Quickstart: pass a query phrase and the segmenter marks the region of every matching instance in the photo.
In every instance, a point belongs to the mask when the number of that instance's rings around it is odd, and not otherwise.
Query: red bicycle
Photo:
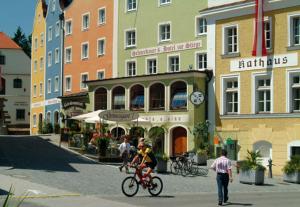
[[[138,167],[139,166],[130,166],[135,169],[135,172],[133,176],[129,176],[124,179],[122,183],[122,191],[125,196],[130,197],[135,196],[139,189],[139,185],[141,185],[144,189],[148,189],[148,192],[153,196],[157,196],[161,193],[163,188],[163,184],[162,180],[158,177],[157,176],[153,176],[151,179],[148,177],[145,179],[143,179],[143,175],[141,171]]]

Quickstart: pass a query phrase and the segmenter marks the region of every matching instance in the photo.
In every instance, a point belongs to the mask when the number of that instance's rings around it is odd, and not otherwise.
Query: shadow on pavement
[[[253,204],[249,203],[243,203],[231,202],[227,202],[229,203],[224,203],[223,206],[232,206],[230,205],[235,206],[253,206]]]
[[[56,171],[73,172],[79,172],[69,164],[71,163],[90,164],[96,164],[96,163],[84,158],[79,155],[74,154],[63,149],[50,143],[39,137],[35,136],[29,136],[19,137],[10,136],[8,137],[0,137],[0,166],[6,166],[11,168],[9,169],[23,169],[42,170],[50,172]]]
[[[0,188],[0,196],[7,195],[8,195],[8,191],[6,191]]]

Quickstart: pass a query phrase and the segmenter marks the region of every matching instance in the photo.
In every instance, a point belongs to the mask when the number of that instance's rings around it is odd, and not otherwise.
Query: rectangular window
[[[83,31],[88,29],[89,28],[90,20],[90,15],[88,14],[84,14],[82,17],[82,29]]]
[[[38,39],[36,37],[34,40],[34,46],[35,52],[37,50],[38,46]]]
[[[130,30],[132,31],[126,31],[126,47],[135,47],[136,45],[136,34],[135,30]]]
[[[67,20],[65,24],[66,35],[68,35],[72,34],[72,21],[71,20]]]
[[[291,34],[291,45],[300,45],[300,16],[296,16],[298,17],[292,17],[291,20],[291,32],[290,30]]]
[[[36,127],[36,122],[37,124],[36,120],[37,122],[37,117],[35,113],[33,116],[33,127]]]
[[[25,109],[16,109],[16,120],[25,120]]]
[[[238,85],[238,81],[235,77],[234,79],[231,79],[225,80],[224,87],[225,85],[225,92],[224,96],[225,100],[224,102],[225,108],[224,106],[225,112],[225,114],[237,114],[239,110],[238,108],[239,106],[239,98]]]
[[[51,79],[48,79],[47,84],[47,92],[48,94],[51,93]]]
[[[171,28],[170,24],[163,24],[159,25],[159,40],[160,42],[167,41],[171,40]]]
[[[264,22],[265,38],[266,49],[271,49],[272,47],[272,31],[271,22],[272,21],[268,20]]]
[[[180,71],[180,63],[179,56],[173,56],[169,57],[169,71],[172,72],[176,72]]]
[[[159,0],[160,4],[160,5],[164,5],[172,3],[171,2],[171,0]]]
[[[35,85],[33,85],[33,97],[36,97],[37,95],[37,86]]]
[[[37,64],[38,64],[36,60],[34,62],[34,72],[37,72]]]
[[[271,110],[271,79],[268,77],[264,77],[266,78],[257,78],[256,83],[256,98],[257,112],[260,113],[269,113]]]
[[[56,3],[55,0],[53,0],[52,3],[52,12],[55,12],[56,7]]]
[[[40,70],[43,70],[44,66],[44,58],[42,56],[40,59]]]
[[[82,46],[81,55],[81,59],[88,59],[89,55],[89,44],[87,43],[83,43]]]
[[[44,33],[41,33],[40,38],[40,44],[42,48],[44,45]]]
[[[105,39],[99,39],[98,42],[98,52],[97,50],[98,56],[100,56],[105,54]]]
[[[300,74],[296,75],[296,73],[292,78],[292,89],[291,87],[292,91],[292,111],[295,112],[300,112]]]
[[[157,72],[157,60],[155,59],[148,59],[147,62],[147,68],[148,74],[156,74]]]
[[[56,22],[55,29],[55,36],[58,37],[60,32],[60,22]]]
[[[52,34],[53,30],[52,32],[52,27],[51,25],[48,29],[48,41],[51,41],[52,39]]]
[[[130,76],[135,76],[136,74],[136,62],[134,61],[131,61],[127,62],[127,75]]]
[[[98,10],[98,23],[99,25],[104,24],[105,24],[106,20],[106,12],[105,8],[102,8]]]
[[[59,89],[59,78],[57,75],[55,78],[54,86],[54,90],[56,93]]]
[[[224,29],[225,33],[224,36],[225,44],[224,46],[225,50],[225,54],[229,54],[238,52],[238,41],[237,30],[237,26],[231,26],[233,27],[228,27]]]
[[[57,47],[55,50],[55,62],[56,64],[59,63],[59,50]]]
[[[40,89],[39,87],[40,91],[39,89],[39,95],[42,96],[43,96],[43,83],[40,83]]]
[[[205,18],[197,18],[197,23],[196,21],[197,25],[197,35],[206,34],[207,32],[207,22]]]
[[[51,67],[52,65],[52,52],[50,52],[52,51],[48,52],[48,67]]]
[[[81,74],[81,86],[80,84],[81,89],[87,89],[88,87],[86,83],[84,82],[87,81],[88,81],[88,74]]]
[[[71,63],[72,61],[72,48],[66,48],[65,51],[65,62],[67,63]]]
[[[72,79],[69,75],[69,77],[65,77],[65,91],[71,91],[72,85]]]
[[[127,11],[131,11],[136,10],[137,6],[137,4],[136,0],[127,0]]]
[[[197,68],[198,70],[202,70],[207,68],[207,54],[197,54],[197,59],[196,57],[197,63]]]
[[[105,76],[104,71],[98,71],[97,74],[97,79],[102,80],[106,77]]]

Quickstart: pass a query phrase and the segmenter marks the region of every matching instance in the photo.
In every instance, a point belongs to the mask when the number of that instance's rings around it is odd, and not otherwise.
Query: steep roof
[[[3,32],[0,32],[0,49],[21,49],[20,46],[19,46],[9,37]]]

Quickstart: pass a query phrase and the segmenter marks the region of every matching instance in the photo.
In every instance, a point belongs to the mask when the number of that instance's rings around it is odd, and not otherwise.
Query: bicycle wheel
[[[131,197],[135,195],[138,191],[139,190],[139,186],[138,182],[135,177],[129,176],[131,177],[127,177],[123,180],[122,185],[122,190],[123,194],[127,196],[127,197]]]
[[[181,171],[181,175],[185,177],[186,176],[189,174],[189,165],[188,167],[187,163],[186,163],[182,165]]]
[[[158,196],[162,191],[163,187],[163,183],[161,179],[159,177],[155,176],[154,177],[153,176],[149,187],[148,188],[149,193],[153,196]]]
[[[180,171],[180,166],[178,162],[173,162],[171,165],[171,173],[175,175],[178,175]]]

